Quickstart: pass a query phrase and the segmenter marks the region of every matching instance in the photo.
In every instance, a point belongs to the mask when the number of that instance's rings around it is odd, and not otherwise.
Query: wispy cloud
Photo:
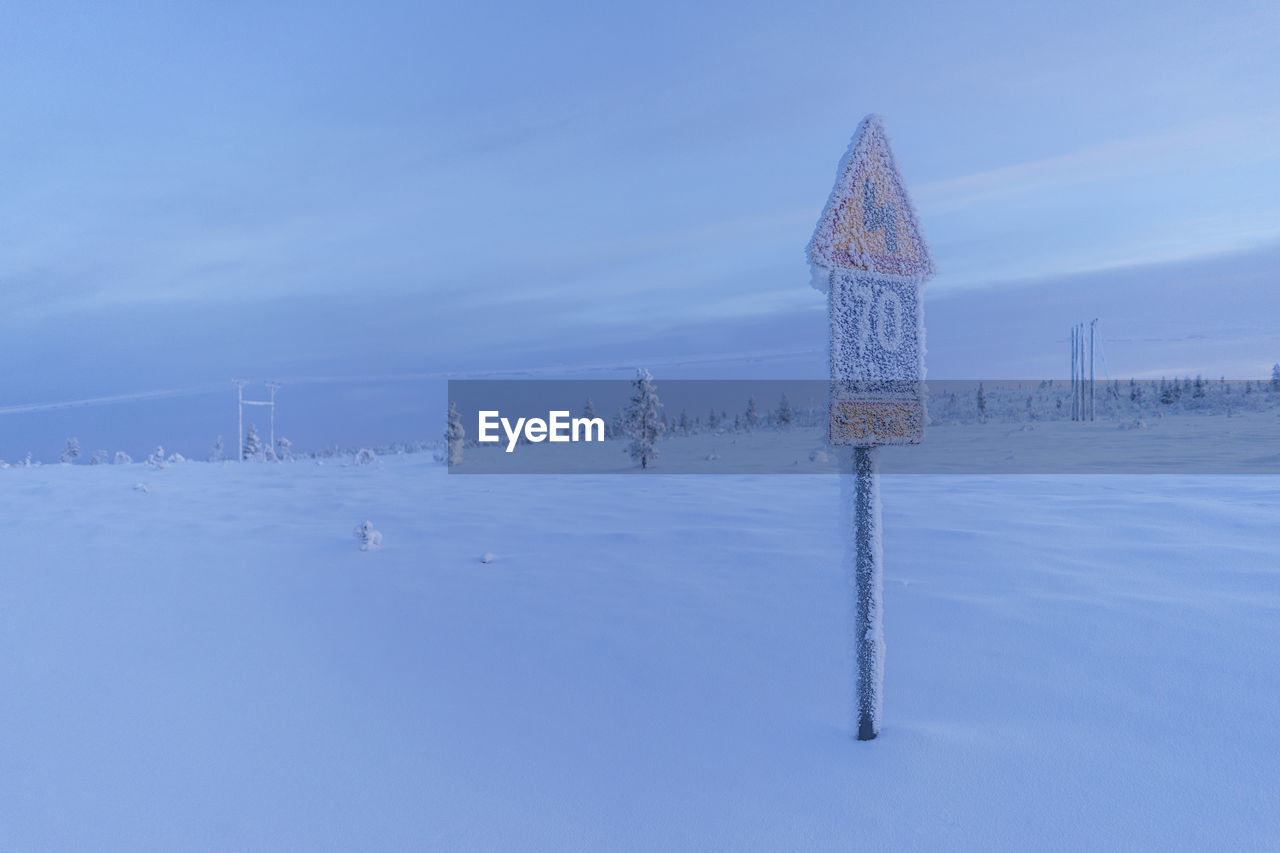
[[[1019,195],[1037,193],[1098,181],[1133,178],[1172,172],[1201,172],[1215,161],[1230,158],[1236,166],[1263,153],[1256,144],[1257,139],[1273,139],[1280,135],[1280,113],[1264,112],[1215,119],[1156,133],[1129,138],[1037,160],[921,185],[911,193],[923,214],[942,214],[974,208]]]

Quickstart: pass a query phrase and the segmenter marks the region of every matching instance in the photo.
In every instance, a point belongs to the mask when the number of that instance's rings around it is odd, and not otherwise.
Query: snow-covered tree
[[[292,459],[292,444],[290,440],[285,437],[280,437],[276,443],[276,456],[278,460],[288,461]]]
[[[1276,363],[1273,367],[1270,384],[1270,388],[1272,392],[1280,392],[1280,363]]]
[[[371,449],[363,448],[356,452],[353,458],[354,464],[361,466],[371,466],[376,464],[378,459],[376,452]]]
[[[64,451],[60,460],[65,463],[71,463],[80,456],[80,451],[78,439],[73,437],[67,440]]]
[[[759,424],[759,418],[754,396],[750,396],[747,404],[747,408],[745,414],[745,425],[748,430],[754,429]]]
[[[263,444],[256,431],[256,428],[252,423],[246,432],[244,445],[242,449],[241,460],[259,459],[263,452]]]
[[[360,549],[364,551],[376,550],[381,547],[382,539],[381,531],[377,531],[371,521],[367,521],[359,525],[354,529],[354,536],[360,544]]]
[[[626,411],[624,426],[625,432],[632,439],[629,449],[631,458],[639,460],[643,469],[647,467],[648,463],[658,458],[657,443],[662,435],[662,423],[660,415],[662,404],[658,397],[656,387],[651,375],[647,370],[639,369],[633,382],[634,392]]]
[[[595,418],[596,416],[592,400],[589,396],[586,400],[583,411],[583,417],[589,419]]]
[[[447,418],[447,427],[445,435],[448,450],[447,461],[449,466],[457,465],[463,460],[463,447],[466,436],[466,432],[462,422],[461,417],[456,408],[456,403],[450,402]],[[591,411],[590,399],[587,403],[587,411]]]
[[[209,458],[209,462],[215,462],[222,461],[224,457],[224,452],[223,437],[218,435],[212,447]]]
[[[123,464],[132,464],[133,460],[129,455],[123,451],[117,451],[114,457],[114,464],[120,465]]]
[[[678,427],[682,435],[689,435],[691,432],[691,424],[686,411],[682,409],[678,422]]]
[[[163,446],[158,446],[148,458],[146,464],[157,469],[162,469],[167,467],[166,456]]]
[[[977,390],[976,401],[977,409],[980,421],[985,422],[987,413],[987,401],[985,396],[983,383],[980,382]]]
[[[714,431],[720,426],[721,420],[720,416],[717,413],[714,408],[709,409],[708,424],[709,428]]]
[[[90,465],[101,465],[108,464],[110,459],[108,452],[105,450],[97,450],[90,456]]]
[[[789,429],[793,421],[793,414],[787,396],[783,393],[779,406],[775,415],[775,421],[780,428],[785,429]]]

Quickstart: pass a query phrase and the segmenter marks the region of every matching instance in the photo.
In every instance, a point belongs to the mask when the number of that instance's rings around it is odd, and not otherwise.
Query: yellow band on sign
[[[919,444],[924,440],[924,405],[919,401],[890,401],[859,400],[855,401],[835,401],[830,405],[829,436],[832,444],[838,446],[869,446]]]

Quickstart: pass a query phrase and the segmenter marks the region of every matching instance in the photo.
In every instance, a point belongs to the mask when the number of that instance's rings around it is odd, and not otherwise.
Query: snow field
[[[0,729],[0,849],[887,849],[1261,849],[1275,845],[1279,820],[1280,537],[1276,537],[1277,477],[884,476],[886,669],[883,733],[864,745],[849,739],[848,585],[841,568],[838,477],[462,477],[420,455],[383,458],[379,467],[179,463],[159,471],[142,466],[51,466],[3,471],[0,507],[9,524],[0,569]],[[380,550],[361,552],[351,528],[369,518],[385,536]]]

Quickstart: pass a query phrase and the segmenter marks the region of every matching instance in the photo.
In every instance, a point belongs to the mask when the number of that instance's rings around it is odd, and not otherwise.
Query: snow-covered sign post
[[[853,531],[845,556],[855,591],[853,637],[855,657],[855,727],[858,740],[872,740],[879,731],[883,670],[881,513],[878,486],[876,446],[921,443],[925,423],[923,287],[935,268],[880,119],[873,114],[863,120],[838,168],[836,182],[807,251],[815,286],[828,293],[830,338],[829,349],[831,384],[829,435],[832,445],[852,448],[844,507]]]

